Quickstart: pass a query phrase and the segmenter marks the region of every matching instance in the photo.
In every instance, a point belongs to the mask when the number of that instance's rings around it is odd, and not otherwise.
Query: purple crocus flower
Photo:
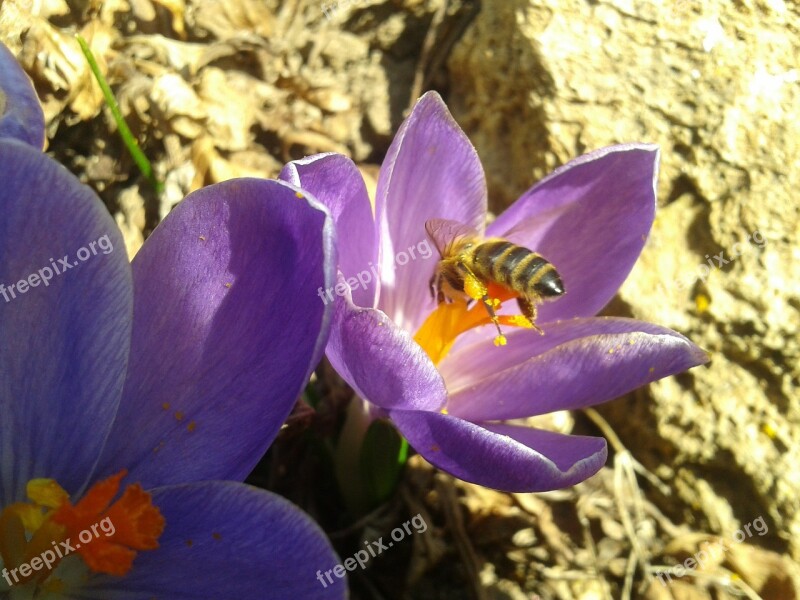
[[[309,518],[283,498],[241,483],[277,434],[324,348],[330,315],[314,293],[333,279],[333,224],[325,208],[293,186],[278,181],[236,180],[197,191],[171,212],[129,264],[119,230],[97,196],[41,151],[43,118],[32,87],[9,52],[0,45],[0,393],[0,597],[13,599],[286,598],[344,598],[344,579],[321,585],[314,574],[339,562],[322,532]],[[129,485],[119,492],[124,477]]]
[[[660,326],[629,319],[593,316],[614,296],[642,250],[654,217],[658,148],[644,143],[611,146],[571,161],[533,187],[486,228],[487,194],[483,170],[475,151],[436,93],[423,95],[395,137],[380,172],[373,214],[363,181],[351,160],[328,153],[289,163],[280,177],[310,191],[331,210],[337,229],[340,273],[338,287],[317,290],[322,302],[335,304],[327,356],[336,370],[368,405],[370,415],[388,416],[415,449],[434,465],[464,480],[507,491],[543,491],[572,485],[591,476],[605,463],[607,452],[605,439],[556,433],[506,422],[565,409],[576,409],[608,401],[643,385],[705,362],[707,355],[682,335]],[[500,237],[540,253],[558,268],[567,294],[540,306],[537,322],[545,336],[531,329],[514,329],[500,348],[491,343],[497,334],[482,303],[435,303],[428,286],[438,257],[426,238],[425,223],[432,219],[454,220],[490,237]],[[499,312],[504,327],[523,323],[515,303],[508,302]]]

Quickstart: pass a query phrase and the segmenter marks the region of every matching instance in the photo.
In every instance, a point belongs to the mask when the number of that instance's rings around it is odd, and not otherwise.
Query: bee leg
[[[429,286],[431,297],[436,299],[438,304],[444,303],[445,299],[445,295],[442,289],[441,284],[440,274],[438,271],[433,274],[429,280]]]
[[[490,298],[487,293],[481,299],[489,315],[497,330],[498,334],[495,338],[494,341],[495,346],[503,346],[507,344],[507,339],[502,332],[499,322]]]
[[[537,310],[537,306],[535,302],[527,298],[521,297],[517,297],[517,303],[522,313],[530,322],[533,328],[537,330],[542,335],[544,335],[544,331],[536,325]]]

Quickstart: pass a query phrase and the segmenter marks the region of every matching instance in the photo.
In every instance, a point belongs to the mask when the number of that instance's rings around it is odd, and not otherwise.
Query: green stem
[[[336,477],[343,500],[350,513],[355,517],[365,514],[370,508],[360,466],[361,452],[365,436],[371,422],[371,419],[366,411],[364,402],[355,395],[350,401],[347,408],[344,425],[340,433],[334,456]]]
[[[360,517],[390,499],[397,489],[408,457],[409,444],[388,421],[373,418],[360,398],[354,396],[348,406],[344,423],[339,435],[334,458],[335,462],[335,472],[341,495],[352,517]]]
[[[121,137],[130,154],[144,177],[148,179],[159,196],[163,191],[163,183],[156,178],[151,164],[142,151],[124,119],[111,89],[101,71],[85,39],[81,35],[76,35],[77,40],[94,76],[100,87],[106,103],[111,111]]]

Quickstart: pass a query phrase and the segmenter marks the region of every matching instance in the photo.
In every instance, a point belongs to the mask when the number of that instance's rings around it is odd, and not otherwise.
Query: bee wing
[[[433,242],[442,257],[446,256],[448,248],[452,245],[455,240],[462,238],[481,238],[480,233],[470,226],[456,221],[436,218],[426,221],[425,228],[428,235]]]
[[[553,220],[565,213],[569,207],[556,207],[539,212],[535,218],[535,223],[528,219],[523,219],[504,233],[497,234],[497,236],[525,247],[530,247],[532,236],[539,237],[537,223],[546,222],[548,219]]]

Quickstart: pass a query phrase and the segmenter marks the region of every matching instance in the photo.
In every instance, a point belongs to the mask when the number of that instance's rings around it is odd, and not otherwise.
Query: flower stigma
[[[467,301],[461,300],[440,303],[437,307],[426,319],[413,338],[425,351],[435,365],[439,364],[447,355],[459,335],[477,327],[494,323],[499,333],[494,339],[494,346],[506,346],[507,340],[500,329],[500,324],[513,327],[531,328],[535,326],[523,315],[497,315],[496,313],[502,306],[502,301],[513,298],[515,293],[491,282],[488,287],[484,285],[475,278],[465,277],[465,293],[476,302],[470,306]]]
[[[14,503],[0,511],[0,576],[0,589],[20,590],[13,598],[38,598],[62,592],[66,582],[54,573],[61,563],[79,557],[88,571],[121,577],[129,572],[138,551],[156,549],[166,521],[148,494],[137,484],[128,485],[116,501],[121,481],[128,472],[124,470],[95,484],[73,505],[68,494],[54,479],[31,479],[26,486],[27,502]]]

